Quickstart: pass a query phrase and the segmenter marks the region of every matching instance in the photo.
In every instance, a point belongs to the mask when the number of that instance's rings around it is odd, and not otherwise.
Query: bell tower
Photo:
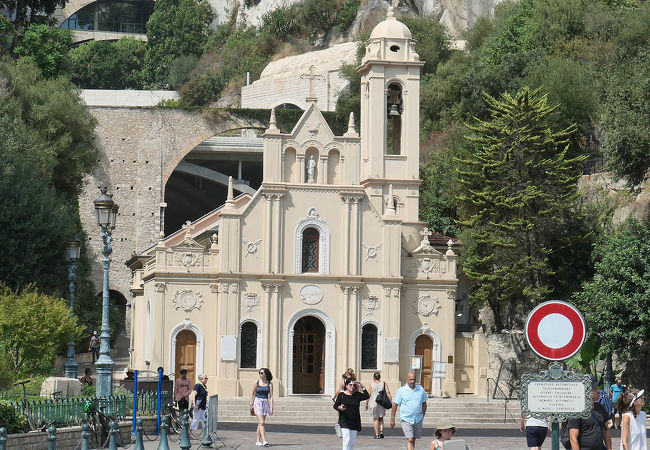
[[[419,101],[420,71],[423,64],[415,50],[415,42],[408,27],[396,19],[393,7],[388,7],[387,18],[374,28],[366,45],[366,52],[358,69],[361,74],[361,179],[363,184],[374,193],[380,190],[383,201],[379,210],[383,213],[387,210],[388,186],[393,184],[395,204],[391,205],[403,221],[412,222],[418,221],[419,179]]]

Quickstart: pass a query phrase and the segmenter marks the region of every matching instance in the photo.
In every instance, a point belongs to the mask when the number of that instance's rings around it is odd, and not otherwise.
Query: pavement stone
[[[267,424],[267,438],[273,448],[293,450],[323,450],[341,448],[341,440],[335,436],[333,426],[312,426]],[[527,450],[525,436],[514,426],[467,428],[458,430],[454,438],[466,440],[470,450]],[[246,450],[259,448],[255,445],[255,426],[251,424],[231,423],[220,423],[218,433],[225,445],[219,448]],[[385,439],[375,440],[372,427],[364,427],[357,438],[355,449],[373,450],[378,449],[405,449],[405,440],[398,425],[395,429],[384,429]],[[433,429],[424,427],[423,439],[416,441],[416,449],[428,449],[432,438]],[[620,430],[612,430],[614,450],[620,447]],[[179,449],[178,435],[172,435],[168,442],[171,450]],[[145,441],[145,449],[150,450],[158,449],[157,441]],[[203,448],[200,440],[192,440],[192,449]],[[543,446],[544,450],[551,448],[551,441],[549,436]],[[218,441],[213,439],[215,443],[211,448],[217,448]]]

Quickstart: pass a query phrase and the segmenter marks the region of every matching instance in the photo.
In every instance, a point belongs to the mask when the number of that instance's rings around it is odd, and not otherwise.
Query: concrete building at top
[[[460,336],[456,335],[457,241],[435,239],[419,219],[419,92],[421,63],[409,29],[395,18],[391,7],[385,20],[373,29],[361,66],[361,103],[360,134],[351,115],[347,133],[335,137],[320,111],[314,92],[312,75],[304,113],[290,133],[282,133],[276,126],[274,112],[263,136],[263,180],[256,192],[235,197],[230,186],[225,204],[168,236],[161,235],[158,243],[133,255],[127,263],[133,272],[130,328],[133,367],[143,369],[162,366],[167,373],[178,373],[184,367],[193,379],[199,373],[209,374],[209,392],[229,396],[247,395],[260,367],[269,367],[274,375],[276,395],[285,396],[302,393],[333,394],[340,373],[352,366],[366,382],[377,369],[392,389],[396,389],[410,369],[417,366],[423,386],[433,396],[456,396],[459,391],[481,394],[487,370],[487,355],[481,335]]]

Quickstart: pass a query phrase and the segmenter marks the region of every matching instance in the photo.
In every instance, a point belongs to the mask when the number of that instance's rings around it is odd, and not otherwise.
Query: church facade
[[[280,133],[272,113],[269,128],[264,132],[263,183],[255,193],[233,197],[231,184],[227,203],[168,237],[161,236],[158,244],[131,258],[128,263],[133,272],[131,333],[132,367],[142,369],[163,367],[168,374],[187,369],[191,378],[206,372],[210,392],[228,396],[247,396],[261,366],[273,372],[276,395],[333,394],[341,374],[350,366],[367,382],[377,369],[392,390],[398,387],[413,367],[431,396],[454,396],[469,378],[476,392],[486,364],[475,338],[459,339],[456,332],[458,241],[436,238],[418,219],[419,193],[419,91],[421,63],[408,27],[396,20],[391,7],[386,20],[377,25],[371,34],[361,66],[361,103],[360,134],[356,131],[353,115],[344,136],[335,136],[320,112],[312,89],[303,115],[290,134]]]

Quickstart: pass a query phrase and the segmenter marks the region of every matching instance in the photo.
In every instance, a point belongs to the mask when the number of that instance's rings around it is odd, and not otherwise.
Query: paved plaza
[[[335,436],[333,427],[269,424],[268,428],[267,437],[272,447],[292,450],[305,449],[315,450],[341,448],[341,440]],[[508,428],[503,427],[477,428],[471,428],[461,429],[455,434],[455,438],[464,439],[471,450],[521,450],[527,448],[524,435],[514,425]],[[220,425],[219,435],[223,440],[227,449],[255,449],[255,424],[225,423]],[[364,427],[356,442],[355,449],[398,449],[405,448],[405,441],[398,427],[385,430],[385,439],[375,440],[372,427]],[[425,428],[423,439],[416,442],[416,449],[428,449],[433,430]],[[620,430],[613,430],[613,448],[618,450],[620,439]],[[169,440],[169,445],[172,450],[179,448],[178,435],[172,435]],[[156,450],[158,445],[158,441],[147,441],[144,446],[148,450]],[[551,449],[550,436],[544,443],[543,449]],[[201,448],[200,441],[192,441],[192,449]],[[212,448],[217,448],[216,441]]]

